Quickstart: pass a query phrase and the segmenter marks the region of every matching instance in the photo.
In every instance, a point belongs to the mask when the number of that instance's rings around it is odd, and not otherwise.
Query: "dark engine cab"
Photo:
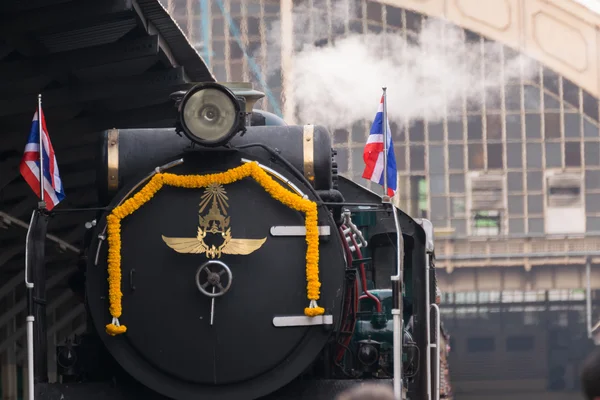
[[[430,399],[436,388],[435,350],[430,348],[436,341],[435,319],[430,314],[434,288],[432,230],[428,221],[416,221],[378,195],[339,175],[329,131],[318,125],[289,126],[275,115],[251,108],[262,95],[249,86],[208,83],[174,95],[174,126],[169,129],[112,129],[101,133],[97,188],[105,210],[89,225],[86,253],[80,273],[83,284],[72,288],[83,293],[89,316],[88,334],[58,349],[62,382],[71,386],[45,392],[48,399],[77,389],[83,395],[64,398],[153,398],[221,400],[256,399],[332,398],[338,391],[359,381],[376,380],[392,385],[408,399]],[[97,382],[117,382],[105,391],[92,389]],[[68,362],[63,356],[67,350],[78,354],[77,362]]]

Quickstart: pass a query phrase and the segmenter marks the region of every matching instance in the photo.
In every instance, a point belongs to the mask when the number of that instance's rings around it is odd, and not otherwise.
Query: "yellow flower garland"
[[[134,212],[147,202],[165,185],[186,188],[198,188],[207,186],[211,184],[230,184],[246,177],[251,177],[265,189],[272,197],[288,207],[305,213],[306,239],[307,244],[306,261],[307,296],[310,301],[309,307],[305,308],[304,314],[311,317],[324,314],[324,308],[318,306],[317,302],[320,294],[319,270],[318,266],[319,256],[319,239],[317,215],[317,206],[315,202],[305,199],[281,186],[254,161],[221,173],[204,175],[178,175],[167,173],[158,173],[137,193],[117,207],[107,216],[108,254],[109,310],[113,319],[111,324],[106,325],[106,332],[113,336],[126,332],[127,328],[119,323],[118,319],[122,314],[121,298],[123,294],[120,289],[121,283],[121,245],[120,230],[121,220]]]

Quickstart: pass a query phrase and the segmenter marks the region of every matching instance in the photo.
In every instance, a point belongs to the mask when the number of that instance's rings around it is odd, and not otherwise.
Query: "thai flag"
[[[44,194],[44,200],[49,211],[53,209],[65,196],[64,190],[60,176],[57,162],[54,151],[49,137],[45,119],[43,112],[41,112],[43,154]],[[19,168],[22,176],[36,194],[40,199],[40,172],[39,125],[38,112],[36,111],[34,115],[29,136]]]
[[[377,183],[383,186],[384,182],[384,162],[383,121],[383,115],[384,97],[382,97],[363,153],[363,158],[366,165],[362,177]],[[397,170],[393,144],[389,120],[386,121],[387,127],[388,148],[387,161],[387,174],[388,196],[393,197],[397,189]]]

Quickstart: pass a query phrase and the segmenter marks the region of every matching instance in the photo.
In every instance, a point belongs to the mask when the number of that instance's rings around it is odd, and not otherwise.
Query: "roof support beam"
[[[147,32],[152,34],[154,26],[161,36],[161,45],[163,49],[170,49],[173,55],[169,57],[169,53],[165,53],[171,62],[176,62],[176,65],[185,65],[186,69],[186,73],[194,82],[205,82],[210,81],[214,83],[215,79],[210,70],[193,46],[177,25],[172,23],[172,18],[158,1],[154,0],[133,0],[133,6],[142,20],[147,21],[145,24]],[[165,46],[162,45],[162,39],[164,39]],[[148,22],[152,22],[151,26]]]
[[[173,126],[177,113],[173,102],[169,96],[175,91],[188,88],[193,84],[185,84],[177,88],[167,87],[153,93],[144,100],[139,96],[133,101],[137,104],[131,108],[121,109],[117,105],[116,110],[100,111],[93,114],[88,112],[83,116],[69,120],[57,121],[52,121],[52,112],[46,107],[45,113],[52,142],[60,167],[61,163],[61,155],[71,143],[82,145],[90,143],[97,143],[99,132],[105,129],[116,127],[123,129],[141,127],[162,127]],[[24,148],[31,121],[32,114],[24,114],[24,119],[21,125],[21,132],[17,132],[17,128],[13,125],[7,130],[0,121],[0,139],[3,146],[20,149]],[[121,102],[131,98],[130,93],[125,97],[108,99],[105,101]]]
[[[41,45],[33,39],[22,37],[9,36],[5,36],[4,38],[7,44],[23,55],[30,57],[36,56],[45,51]]]
[[[0,41],[0,60],[1,60],[8,55],[12,53],[14,49],[10,46],[2,41]]]
[[[72,253],[79,254],[81,250],[66,241],[52,234],[48,233],[46,236],[47,239],[55,243],[62,249],[71,251]],[[0,211],[0,218],[2,218],[5,223],[13,223],[18,226],[28,231],[29,225],[23,221]],[[14,251],[24,250],[24,245],[19,245],[6,250],[9,252]],[[77,235],[73,234],[72,236],[74,237]],[[71,236],[69,234],[69,239]]]
[[[79,147],[62,148],[58,157],[59,171],[61,166],[67,166],[73,164],[80,164],[85,162],[89,164],[90,154],[95,152],[96,147],[88,146],[77,146]],[[19,166],[21,155],[16,159],[12,158],[5,162],[0,163],[0,170],[4,172],[0,177],[0,192],[16,178],[20,177]]]
[[[0,266],[4,265],[7,262],[22,251],[23,251],[25,246],[16,246],[5,251],[0,255]],[[62,248],[67,249],[77,254],[81,253],[79,249],[73,246],[66,241],[59,238],[53,235],[48,233],[46,236],[46,238],[60,245]],[[3,222],[13,223],[27,230],[29,227],[29,225],[23,221],[7,213],[0,211],[0,217],[5,221]],[[73,235],[69,235],[68,239],[72,239]]]
[[[65,123],[57,126],[57,129],[66,131],[83,132],[97,132],[114,127],[122,129],[133,128],[164,127],[174,126],[175,121],[177,117],[177,112],[173,104],[161,104],[119,112],[111,113],[110,118],[106,118],[100,115],[84,117],[65,122]],[[168,97],[172,90],[170,89],[164,92],[164,98],[169,101]],[[148,115],[152,115],[152,119],[146,122],[142,122]]]
[[[19,182],[15,182],[3,196],[4,201],[9,201],[25,197],[20,204],[10,211],[10,213],[19,216],[24,212],[31,208],[35,207],[35,203],[39,200],[37,198],[27,183],[23,179]],[[69,195],[69,192],[79,188],[91,186],[95,183],[95,175],[89,171],[79,171],[68,174],[61,173],[61,177],[65,188],[66,195],[65,202]],[[26,200],[30,198],[32,200],[31,203]]]
[[[75,225],[68,235],[63,240],[50,233],[47,233],[46,237],[52,241],[58,244],[60,248],[79,254],[81,250],[69,243],[81,235],[76,226]],[[8,212],[0,212],[0,220],[17,223],[18,225],[27,229],[28,225],[17,217],[19,214],[15,212],[18,207],[20,212],[28,209],[33,211],[35,204],[24,201],[27,207],[21,207],[22,204]],[[24,241],[21,246],[16,246],[8,250],[4,251],[0,254],[0,267],[22,253],[25,250]],[[86,202],[91,198],[90,191],[86,191],[81,193],[75,198],[70,198],[74,203],[76,199],[78,203]],[[55,229],[49,224],[48,231]]]
[[[3,171],[0,177],[0,192],[15,179],[18,173],[18,170],[20,159],[18,161],[12,158],[7,159],[0,163],[0,171]]]
[[[50,76],[63,74],[67,70],[76,71],[82,69],[100,66],[148,56],[156,56],[159,51],[159,37],[155,35],[130,40],[54,54],[43,57],[39,57],[32,59],[9,62],[0,64],[0,76],[6,76],[12,78],[9,80],[30,78],[41,75]]]
[[[131,12],[131,0],[126,1],[120,0],[103,0],[90,2],[72,1],[50,7],[44,7],[32,10],[25,13],[20,13],[15,16],[8,12],[4,18],[0,19],[0,35],[10,34],[13,35],[44,30],[58,25],[65,26],[72,26],[76,24],[89,23],[92,19],[97,20],[108,14]]]
[[[58,150],[57,154],[59,165],[61,164],[61,153],[69,148],[97,144],[97,137],[83,134],[79,131],[76,135],[72,135],[71,132],[61,130],[73,119],[65,121],[57,121],[53,112],[46,107],[44,111],[51,140],[55,151]],[[24,150],[31,125],[31,121],[35,110],[35,104],[32,110],[23,115],[24,119],[20,125],[4,123],[0,118],[0,142],[3,147],[15,149],[21,154]]]
[[[46,6],[54,6],[72,1],[73,0],[30,0],[25,2],[21,0],[3,0],[2,3],[3,9],[7,15],[16,13],[21,12],[28,12],[35,9]]]
[[[156,71],[129,78],[122,78],[106,82],[100,82],[83,86],[68,87],[44,92],[42,100],[45,108],[71,105],[77,103],[88,102],[122,96],[126,94],[149,95],[161,89],[168,88],[174,91],[189,85],[184,77],[183,67],[178,67],[165,71]],[[31,95],[24,95],[13,99],[0,101],[0,117],[29,111],[35,103],[35,98]]]
[[[178,66],[177,60],[173,55],[169,48],[164,39],[153,23],[147,18],[145,16],[136,0],[132,0],[132,6],[136,11],[140,21],[143,25],[147,32],[151,35],[158,35],[159,39],[160,46],[164,53],[170,65],[174,66]]]

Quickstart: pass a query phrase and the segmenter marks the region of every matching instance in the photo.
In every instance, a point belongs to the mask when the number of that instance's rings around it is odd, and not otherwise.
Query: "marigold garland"
[[[320,287],[318,262],[319,258],[319,242],[317,206],[315,202],[303,198],[280,185],[254,161],[221,173],[204,175],[177,175],[169,173],[158,173],[137,193],[117,207],[107,216],[108,252],[109,310],[113,318],[111,324],[106,325],[106,332],[113,336],[126,332],[127,328],[119,323],[118,319],[122,314],[121,300],[123,295],[120,289],[121,283],[121,241],[120,232],[121,220],[134,212],[147,202],[165,185],[186,188],[199,188],[214,184],[230,184],[246,177],[251,177],[265,189],[272,197],[288,207],[305,213],[306,239],[307,244],[306,261],[307,297],[310,301],[309,307],[305,308],[304,314],[311,317],[324,314],[324,308],[318,306],[317,301],[320,295]]]

